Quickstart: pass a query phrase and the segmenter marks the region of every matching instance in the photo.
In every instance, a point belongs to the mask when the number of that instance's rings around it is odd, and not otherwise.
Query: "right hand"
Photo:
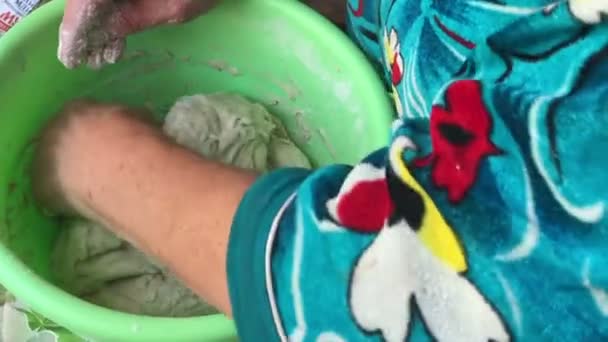
[[[76,100],[67,104],[56,117],[52,119],[41,133],[32,167],[32,178],[33,191],[39,205],[50,214],[59,215],[84,215],[89,214],[87,206],[90,183],[99,178],[98,172],[104,170],[102,163],[121,157],[116,154],[111,154],[117,150],[124,150],[122,145],[114,148],[114,145],[122,144],[128,146],[128,141],[150,137],[156,140],[165,139],[161,131],[150,122],[149,114],[143,110],[112,104],[106,104],[88,100]]]
[[[74,68],[86,63],[93,68],[98,68],[107,63],[115,63],[122,55],[125,45],[125,38],[129,35],[158,25],[181,23],[194,18],[214,7],[219,0],[67,0],[63,20],[60,27],[58,57],[61,62],[68,68]]]
[[[256,175],[246,171],[203,159],[197,154],[174,143],[166,137],[157,125],[150,121],[151,115],[145,111],[120,105],[79,100],[68,104],[42,131],[34,158],[32,186],[38,205],[58,215],[77,215],[101,224],[169,269],[198,295],[228,315],[231,311],[228,290],[226,268],[227,247],[232,221],[243,196],[253,183]]]

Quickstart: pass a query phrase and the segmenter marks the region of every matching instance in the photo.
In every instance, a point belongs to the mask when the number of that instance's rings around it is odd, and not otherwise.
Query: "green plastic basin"
[[[34,310],[83,337],[97,341],[209,341],[234,339],[235,331],[231,320],[221,315],[181,319],[145,317],[116,312],[90,304],[63,291],[52,284],[49,272],[49,256],[57,230],[57,223],[41,214],[31,198],[28,168],[37,133],[48,119],[67,100],[82,96],[148,106],[160,117],[180,95],[220,91],[238,92],[265,105],[282,120],[295,140],[317,166],[333,163],[353,163],[386,142],[393,113],[383,85],[365,58],[343,33],[304,5],[292,0],[224,0],[217,9],[195,21],[185,25],[157,29],[132,37],[124,61],[96,72],[84,69],[68,71],[56,59],[58,27],[64,2],[57,0],[44,6],[25,19],[0,40],[0,283]]]

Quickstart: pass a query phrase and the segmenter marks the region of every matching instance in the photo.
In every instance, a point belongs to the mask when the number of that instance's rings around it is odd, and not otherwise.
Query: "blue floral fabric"
[[[606,217],[608,146],[608,26],[603,20],[608,8],[607,1],[491,0],[348,0],[350,32],[370,58],[382,66],[398,115],[389,144],[353,167],[334,166],[318,170],[301,183],[293,199],[277,217],[271,245],[268,292],[278,336],[294,341],[425,340],[454,341],[598,341],[608,339],[608,222]]]

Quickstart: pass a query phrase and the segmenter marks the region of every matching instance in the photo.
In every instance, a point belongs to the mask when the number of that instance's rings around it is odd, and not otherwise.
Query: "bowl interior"
[[[51,284],[48,263],[57,223],[43,216],[35,206],[31,198],[28,164],[36,143],[36,134],[53,113],[67,100],[83,96],[149,107],[160,118],[177,98],[183,95],[221,91],[236,92],[263,104],[286,125],[292,137],[317,166],[333,163],[353,163],[384,144],[389,133],[392,113],[385,89],[363,56],[342,33],[303,5],[291,0],[225,0],[219,8],[189,24],[153,30],[133,37],[129,40],[124,59],[119,63],[96,72],[83,69],[72,71],[65,70],[56,59],[57,33],[63,2],[54,0],[27,18],[0,40],[0,104],[0,145],[3,151],[0,166],[0,263],[0,282],[34,309],[58,323],[87,338],[112,341],[169,341],[222,339],[234,335],[232,323],[221,315],[183,319],[155,318],[122,314],[94,306],[67,294]]]

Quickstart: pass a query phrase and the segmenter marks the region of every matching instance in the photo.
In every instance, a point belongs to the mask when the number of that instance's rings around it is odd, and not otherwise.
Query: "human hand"
[[[144,118],[151,118],[145,111],[114,104],[103,104],[90,101],[77,101],[69,104],[50,122],[41,135],[33,164],[32,179],[34,194],[40,206],[56,214],[77,215],[100,224],[167,267],[199,296],[226,314],[231,312],[225,267],[230,228],[239,203],[255,179],[256,174],[200,158],[197,154],[174,143],[162,133],[161,129]]]
[[[88,217],[87,197],[91,182],[100,176],[96,174],[103,169],[99,163],[109,163],[117,149],[124,151],[124,146],[129,144],[129,140],[151,137],[155,139],[164,139],[160,130],[151,123],[146,111],[113,104],[103,104],[88,100],[78,100],[69,103],[52,119],[40,135],[32,167],[32,184],[35,197],[41,207],[53,214],[83,215]]]
[[[58,55],[59,60],[68,68],[74,68],[86,63],[93,68],[98,68],[108,63],[115,63],[122,55],[125,45],[125,38],[129,35],[158,25],[182,23],[196,17],[212,8],[220,0],[67,0],[63,20],[60,27]]]

